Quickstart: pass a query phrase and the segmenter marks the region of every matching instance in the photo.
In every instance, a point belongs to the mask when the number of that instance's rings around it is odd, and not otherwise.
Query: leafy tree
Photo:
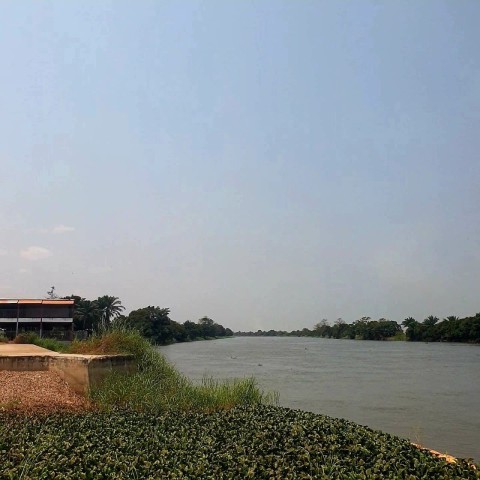
[[[368,316],[365,316],[353,322],[352,329],[352,338],[369,339],[369,333],[370,327],[369,322],[372,318]]]
[[[141,334],[157,343],[163,344],[168,343],[174,340],[174,329],[172,325],[172,321],[169,317],[170,311],[168,308],[164,308],[149,306],[147,307],[132,311],[128,316],[126,320],[127,325],[138,330]]]
[[[200,326],[200,330],[203,337],[215,337],[215,322],[210,318],[205,316],[198,320],[198,325]]]
[[[322,337],[330,337],[331,335],[331,327],[328,323],[328,320],[324,318],[320,322],[315,325],[312,334],[313,336]]]
[[[189,340],[194,340],[201,337],[202,336],[201,327],[196,323],[192,321],[188,320],[186,321],[185,321],[183,325],[187,334]]]

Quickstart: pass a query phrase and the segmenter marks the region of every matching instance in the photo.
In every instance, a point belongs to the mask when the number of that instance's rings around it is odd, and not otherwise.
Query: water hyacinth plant
[[[480,473],[465,462],[451,464],[411,445],[408,441],[343,420],[284,408],[257,404],[207,413],[199,411],[178,411],[161,413],[116,410],[75,414],[58,414],[28,418],[0,413],[0,480],[21,478],[25,480],[76,479],[207,479],[362,479],[366,480],[403,479],[409,480],[480,479]]]

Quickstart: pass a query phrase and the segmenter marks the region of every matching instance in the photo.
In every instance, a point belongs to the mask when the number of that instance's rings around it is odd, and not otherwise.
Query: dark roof
[[[0,304],[34,304],[57,305],[73,305],[75,300],[65,299],[0,299]]]

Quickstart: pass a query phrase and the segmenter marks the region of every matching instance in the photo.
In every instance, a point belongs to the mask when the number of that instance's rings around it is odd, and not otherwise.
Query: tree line
[[[232,330],[214,322],[211,318],[204,316],[196,322],[188,320],[182,324],[170,319],[170,309],[150,306],[134,310],[127,315],[123,314],[125,308],[118,297],[106,295],[101,296],[94,300],[90,300],[74,294],[62,298],[74,300],[74,310],[73,319],[74,329],[91,332],[107,328],[113,325],[119,325],[138,330],[142,335],[158,344],[164,344],[232,336]]]
[[[461,342],[480,343],[480,312],[475,315],[470,317],[460,318],[456,316],[451,316],[447,317],[441,322],[438,317],[432,316],[427,317],[422,323],[418,322],[413,318],[408,316],[401,324],[406,328],[406,338],[412,341],[430,341]]]
[[[480,312],[475,315],[470,317],[461,318],[454,316],[450,316],[441,321],[438,317],[431,315],[420,322],[411,317],[406,318],[401,324],[395,321],[384,318],[375,321],[366,316],[349,323],[340,318],[334,321],[332,326],[326,318],[316,324],[312,329],[304,328],[300,330],[286,331],[271,330],[267,331],[259,330],[255,332],[235,332],[236,336],[300,336],[345,339],[374,340],[397,340],[439,342],[459,342],[480,343]]]

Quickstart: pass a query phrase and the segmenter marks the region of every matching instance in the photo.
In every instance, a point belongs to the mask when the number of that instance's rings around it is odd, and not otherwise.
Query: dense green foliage
[[[170,310],[167,308],[150,306],[132,311],[127,317],[119,317],[118,322],[123,324],[129,328],[137,329],[142,335],[158,344],[166,344],[174,342],[181,342],[201,339],[218,338],[234,335],[230,329],[226,328],[207,317],[203,317],[196,323],[191,321],[187,321],[181,324],[169,318]]]
[[[370,317],[364,317],[349,324],[340,319],[336,320],[333,325],[329,325],[327,320],[323,320],[319,323],[311,330],[306,328],[289,332],[271,330],[266,332],[260,330],[256,332],[237,332],[236,335],[245,336],[307,336],[311,337],[360,339],[367,340],[381,340],[392,339],[398,337],[402,338],[402,327],[396,322],[382,318],[377,321],[371,320]]]
[[[210,413],[193,412],[158,414],[128,411],[92,412],[72,415],[58,414],[42,417],[24,417],[0,412],[0,480],[21,478],[25,480],[82,479],[100,480],[113,479],[177,479],[181,478],[230,479],[254,478],[259,479],[309,479],[479,479],[480,474],[465,463],[450,464],[412,446],[408,441],[342,420],[314,414],[282,408],[257,405]]]
[[[403,324],[406,328],[406,335],[408,340],[415,341],[439,341],[480,343],[480,312],[473,316],[460,319],[454,316],[449,316],[440,322],[438,318],[433,316],[428,317],[421,323],[410,317],[404,320]]]
[[[368,317],[364,317],[349,324],[338,318],[331,326],[327,320],[323,320],[315,325],[312,330],[306,328],[289,332],[272,330],[266,331],[259,330],[255,332],[235,332],[236,336],[300,336],[342,339],[389,340],[431,341],[480,343],[480,312],[474,316],[460,319],[454,316],[449,316],[440,322],[438,318],[432,315],[427,317],[421,324],[411,317],[406,318],[401,325],[395,321],[388,320],[384,318],[375,321]],[[405,332],[401,329],[403,325]]]
[[[74,294],[63,298],[74,300],[74,315],[73,320],[75,330],[97,330],[103,328],[108,328],[121,313],[125,309],[118,297],[107,295],[100,296],[95,300],[89,300]]]
[[[151,306],[138,309],[131,312],[126,316],[121,313],[125,309],[117,297],[106,295],[99,297],[95,300],[89,300],[73,294],[64,298],[74,300],[75,307],[73,320],[75,330],[80,330],[93,332],[106,330],[115,325],[120,325],[140,331],[145,337],[158,344],[164,344],[204,339],[218,338],[232,336],[233,332],[205,316],[199,319],[197,323],[187,320],[182,324],[170,319],[170,309]]]

